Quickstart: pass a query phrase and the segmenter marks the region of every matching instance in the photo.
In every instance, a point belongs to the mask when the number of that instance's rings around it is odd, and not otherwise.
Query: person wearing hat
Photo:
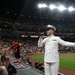
[[[45,49],[44,59],[45,71],[45,75],[58,75],[59,65],[59,57],[58,48],[58,44],[60,44],[66,46],[75,46],[75,43],[69,42],[63,40],[59,37],[54,35],[54,33],[56,30],[56,28],[55,27],[51,25],[47,25],[46,29],[47,33],[47,37],[43,39],[43,35],[42,37],[41,35],[38,41],[38,47],[43,47],[44,45]]]

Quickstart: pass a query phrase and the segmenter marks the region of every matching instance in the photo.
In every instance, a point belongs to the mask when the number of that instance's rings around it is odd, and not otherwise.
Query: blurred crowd
[[[38,48],[37,44],[37,40],[35,38],[34,42],[31,38],[31,40],[23,40],[25,41],[18,39],[20,40],[15,40],[17,39],[13,40],[9,39],[10,40],[4,39],[6,40],[0,40],[0,65],[2,65],[9,66],[14,68],[13,74],[14,73],[17,73],[16,69],[15,69],[16,68],[12,66],[9,60],[9,59],[6,58],[6,55],[13,55],[14,57],[14,50],[12,48],[12,44],[14,41],[18,41],[20,44],[21,45],[20,50],[20,55],[21,59],[23,59],[25,63],[30,65],[31,66],[35,67],[35,68],[44,72],[44,66],[42,62],[37,60],[33,63],[35,64],[33,64],[30,57],[25,58],[26,55],[32,55],[38,53],[44,53],[45,49],[44,51],[44,48]],[[27,22],[23,21],[22,22],[18,21],[20,22],[16,21],[17,22],[10,20],[12,19],[8,19],[0,18],[0,33],[2,36],[4,32],[4,36],[6,34],[7,36],[12,33],[12,32],[18,36],[16,33],[15,31],[14,33],[15,29],[17,31],[25,31],[24,34],[28,32],[35,32],[30,34],[37,35],[38,35],[39,32],[44,31],[46,25],[50,23],[42,22],[31,22],[25,21]],[[53,23],[54,26],[55,24],[56,28],[58,28],[58,29],[55,34],[60,36],[64,38],[66,37],[70,37],[71,38],[75,37],[74,31],[75,31],[74,25],[69,25],[71,24],[66,25],[66,28],[65,25],[61,24],[62,25],[57,24],[57,27],[55,23],[54,25]],[[59,53],[67,53],[71,52],[74,53],[75,51],[75,49],[73,47],[69,47],[61,46],[60,44],[59,49]],[[18,33],[19,35],[19,32]],[[9,68],[8,69],[9,71]]]
[[[35,40],[35,42],[31,40],[29,41],[30,40],[22,41],[19,40],[19,41],[22,46],[20,48],[20,55],[21,59],[23,59],[25,63],[31,65],[29,66],[34,66],[35,68],[40,70],[43,71],[44,71],[44,66],[42,62],[37,60],[36,60],[34,64],[33,65],[30,57],[25,58],[26,55],[32,55],[38,53],[44,53],[44,48],[38,48],[37,45],[37,40]],[[14,51],[11,46],[12,46],[13,40],[7,41],[2,41],[1,39],[0,44],[0,57],[1,55],[0,59],[1,57],[0,61],[1,59],[0,65],[3,65],[5,60],[6,60],[6,55],[11,54],[9,55],[14,55]],[[61,46],[60,44],[59,48],[59,52],[62,53],[66,53],[73,52],[74,54],[75,50],[71,47],[69,47]],[[2,63],[1,64],[1,62],[2,62]]]
[[[40,53],[44,53],[44,48],[38,48],[37,44],[37,40],[33,41],[32,40],[20,41],[19,39],[19,41],[22,45],[20,49],[20,53],[21,55],[25,54],[23,55],[27,54]],[[15,41],[11,40],[9,41],[0,41],[0,55],[2,51],[3,52],[10,53],[10,51],[12,55],[13,51],[12,53],[13,50],[11,50],[12,43]],[[72,47],[67,47],[59,45],[59,52],[63,53],[66,52],[75,52],[74,48]]]
[[[3,18],[0,18],[0,28],[4,28],[5,29],[0,29],[0,31],[5,32],[3,33],[9,34],[11,32],[16,30],[17,31],[25,31],[25,33],[29,32],[27,33],[32,32],[36,32],[33,34],[38,35],[38,32],[44,32],[45,30],[46,25],[51,23],[47,22],[37,22],[23,21],[14,21],[10,19],[6,18],[7,19]],[[61,36],[62,38],[66,37],[73,38],[75,37],[75,33],[74,35],[75,29],[74,30],[75,26],[74,28],[75,25],[73,24],[68,24],[64,25],[64,24],[53,23],[52,25],[53,25],[58,29],[55,34]],[[2,34],[2,33],[1,32],[1,34]]]

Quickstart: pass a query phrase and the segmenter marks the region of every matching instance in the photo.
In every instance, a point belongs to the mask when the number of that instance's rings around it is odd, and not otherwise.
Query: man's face
[[[9,66],[9,62],[4,62],[4,66],[8,67]]]
[[[49,36],[53,34],[54,32],[54,30],[53,29],[49,29],[48,31],[47,29],[47,35]]]

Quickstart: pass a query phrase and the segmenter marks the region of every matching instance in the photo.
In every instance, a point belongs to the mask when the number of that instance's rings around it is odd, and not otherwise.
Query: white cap
[[[51,25],[47,25],[46,28],[50,29],[49,28],[55,29],[53,30],[56,31],[56,28],[55,27]]]

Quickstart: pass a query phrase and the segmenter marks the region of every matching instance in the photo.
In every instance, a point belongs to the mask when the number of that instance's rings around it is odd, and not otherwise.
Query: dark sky
[[[35,19],[36,16],[38,19],[42,17],[43,19],[47,19],[47,18],[51,19],[54,18],[55,20],[59,19],[63,20],[72,19],[74,20],[75,19],[74,15],[75,17],[75,12],[71,13],[66,12],[66,11],[63,13],[61,13],[57,11],[53,11],[53,12],[48,9],[44,9],[42,10],[38,9],[37,4],[41,3],[45,3],[49,5],[49,4],[54,3],[60,4],[59,3],[63,4],[67,6],[72,6],[70,5],[75,6],[75,0],[0,0],[0,17],[6,17],[4,16],[8,17],[8,14],[10,18],[11,16],[11,19],[18,19],[16,20],[21,19],[22,16],[24,20],[25,19],[29,19],[29,15],[30,16],[32,20],[33,17]],[[9,12],[9,14],[6,13]]]

